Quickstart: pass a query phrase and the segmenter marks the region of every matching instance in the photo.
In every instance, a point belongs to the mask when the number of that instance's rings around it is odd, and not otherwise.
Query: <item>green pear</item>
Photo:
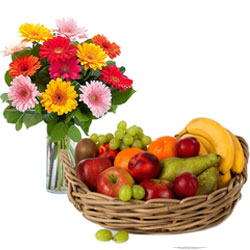
[[[211,167],[203,172],[198,176],[199,186],[196,195],[207,195],[214,191],[217,184],[219,173],[219,172],[215,167]]]
[[[161,162],[161,171],[159,177],[161,179],[167,179],[167,180],[172,182],[174,181],[176,177],[185,172],[189,172],[192,173],[197,176],[205,170],[213,166],[220,161],[220,156],[214,153],[211,153],[206,155],[186,158],[170,157]]]

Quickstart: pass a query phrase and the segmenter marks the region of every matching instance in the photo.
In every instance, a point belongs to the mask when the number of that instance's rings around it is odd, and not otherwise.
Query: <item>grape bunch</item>
[[[131,126],[132,127],[127,128],[127,124],[126,121],[120,121],[117,126],[117,130],[115,131],[114,135],[111,133],[104,135],[103,134],[99,135],[95,133],[91,134],[90,139],[94,141],[97,145],[98,146],[107,142],[109,142],[109,147],[111,150],[115,150],[119,148],[121,150],[130,147],[138,148],[146,150],[151,141],[151,137],[146,135],[144,135],[143,130],[142,128],[135,125]]]

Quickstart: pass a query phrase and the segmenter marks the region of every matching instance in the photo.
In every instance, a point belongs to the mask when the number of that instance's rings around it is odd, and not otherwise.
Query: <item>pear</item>
[[[185,172],[189,172],[192,173],[197,176],[205,170],[213,166],[220,161],[220,156],[214,153],[211,153],[206,155],[186,158],[170,157],[161,162],[161,170],[159,178],[162,179],[167,179],[167,180],[172,182],[174,181],[176,177]]]
[[[212,167],[206,170],[198,176],[199,186],[196,195],[207,195],[214,191],[216,187],[218,179],[219,173],[219,171],[214,167]]]

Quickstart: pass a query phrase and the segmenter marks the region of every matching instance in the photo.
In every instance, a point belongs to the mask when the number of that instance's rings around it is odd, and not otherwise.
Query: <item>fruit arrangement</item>
[[[159,198],[174,199],[181,199],[197,195],[207,195],[218,189],[227,186],[231,178],[236,174],[240,174],[244,168],[245,162],[244,154],[241,145],[236,136],[217,122],[208,118],[198,118],[189,122],[187,126],[179,133],[175,137],[171,136],[163,136],[151,141],[150,137],[143,134],[143,130],[135,125],[128,128],[126,122],[122,121],[118,124],[117,129],[114,134],[101,135],[93,134],[88,138],[83,139],[77,144],[75,152],[76,168],[77,177],[87,185],[91,191],[96,192],[114,197],[119,197],[120,200],[126,202],[132,199],[138,200],[142,199],[147,200]]]

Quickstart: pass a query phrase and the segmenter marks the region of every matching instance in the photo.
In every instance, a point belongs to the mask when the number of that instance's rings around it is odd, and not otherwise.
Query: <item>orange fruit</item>
[[[114,160],[114,166],[122,167],[123,168],[127,170],[128,168],[128,164],[131,158],[135,155],[139,153],[144,152],[142,149],[136,148],[127,148],[119,152],[116,156]]]
[[[148,147],[148,152],[152,153],[157,156],[160,161],[162,161],[167,158],[171,157],[175,157],[177,156],[176,149],[177,138],[169,136],[163,136],[151,142]]]

